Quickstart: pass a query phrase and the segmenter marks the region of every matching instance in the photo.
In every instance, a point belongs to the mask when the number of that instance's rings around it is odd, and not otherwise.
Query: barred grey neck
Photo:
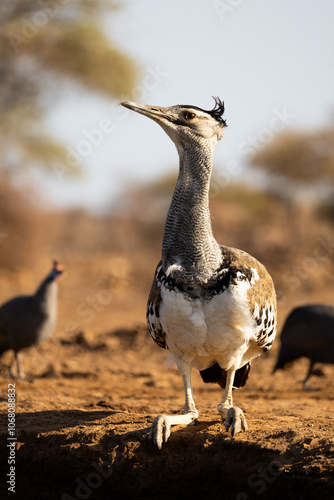
[[[162,260],[164,271],[176,279],[181,279],[193,284],[206,282],[220,266],[222,260],[220,247],[212,234],[211,217],[209,207],[209,191],[213,159],[213,145],[206,140],[177,147],[180,159],[180,165],[178,178],[166,222],[162,247]]]

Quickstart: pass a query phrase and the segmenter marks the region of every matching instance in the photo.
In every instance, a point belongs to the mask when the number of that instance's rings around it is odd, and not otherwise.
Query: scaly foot
[[[228,413],[225,422],[225,427],[227,432],[231,426],[231,434],[233,438],[240,430],[247,432],[248,428],[246,420],[243,412],[240,408],[236,407],[231,407],[228,411]]]
[[[303,383],[303,387],[304,391],[312,392],[316,391],[320,391],[320,388],[316,388],[312,387],[308,384],[308,381],[307,381]]]
[[[151,427],[149,435],[149,441],[151,441],[161,450],[163,442],[167,442],[171,432],[171,424],[168,415],[158,415],[154,420]]]
[[[222,405],[218,405],[218,410],[221,415],[223,421],[225,419],[225,428],[227,432],[231,427],[231,434],[233,438],[236,434],[242,430],[246,432],[248,429],[247,423],[243,412],[240,408],[232,406],[228,408]]]
[[[163,442],[167,442],[168,439],[171,433],[171,425],[187,425],[191,423],[198,418],[198,413],[196,409],[192,410],[194,411],[190,411],[181,415],[170,416],[164,415],[160,415],[155,418],[152,424],[149,435],[149,441],[153,442],[161,450]]]
[[[26,381],[28,379],[22,370],[16,374],[14,372],[11,367],[9,371],[9,376],[14,379],[17,380],[22,380]]]

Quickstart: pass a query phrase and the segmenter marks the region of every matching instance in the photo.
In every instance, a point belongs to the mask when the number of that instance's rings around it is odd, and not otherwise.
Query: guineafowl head
[[[123,106],[146,116],[158,123],[173,141],[178,149],[197,143],[201,144],[208,143],[213,146],[223,137],[227,126],[226,121],[222,118],[225,110],[224,104],[218,97],[214,97],[215,105],[212,110],[205,110],[196,106],[188,105],[177,105],[166,107],[160,107],[129,102],[121,102]]]
[[[60,265],[58,261],[54,260],[53,263],[53,267],[48,277],[48,281],[53,281],[57,280],[57,278],[63,274],[64,270],[63,266],[61,264]]]

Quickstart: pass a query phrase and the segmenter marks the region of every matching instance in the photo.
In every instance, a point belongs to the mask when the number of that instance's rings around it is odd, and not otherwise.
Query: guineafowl
[[[52,270],[40,284],[35,294],[31,295],[18,296],[4,303],[0,308],[0,355],[4,352],[10,349],[14,349],[14,355],[10,370],[11,375],[13,376],[13,367],[16,359],[18,377],[21,379],[25,378],[22,367],[21,352],[22,349],[38,344],[49,337],[52,333],[56,325],[57,317],[57,298],[58,288],[57,279],[63,272],[63,267],[56,261],[54,261]]]
[[[314,390],[308,385],[308,381],[311,375],[319,374],[312,369],[316,362],[334,364],[334,307],[325,305],[308,305],[295,308],[288,316],[283,327],[280,338],[281,342],[281,346],[274,372],[278,369],[284,369],[287,364],[302,357],[307,357],[310,361],[309,369],[303,383],[304,390]]]

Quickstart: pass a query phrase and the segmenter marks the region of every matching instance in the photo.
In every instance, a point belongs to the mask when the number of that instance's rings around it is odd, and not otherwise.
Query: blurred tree
[[[324,182],[334,188],[334,127],[329,127],[320,131],[310,132],[292,131],[283,133],[277,136],[268,144],[262,149],[258,151],[252,159],[253,166],[259,167],[270,173],[304,185],[317,183],[319,181]]]
[[[116,2],[112,0],[101,1],[97,0],[1,0],[0,9],[0,133],[1,169],[13,172],[20,168],[34,165],[49,166],[54,159],[64,158],[64,147],[44,131],[43,116],[53,98],[58,95],[61,82],[71,81],[85,88],[110,96],[119,97],[131,91],[136,80],[136,69],[132,60],[119,50],[113,47],[99,24],[103,13],[108,13],[117,8]]]

